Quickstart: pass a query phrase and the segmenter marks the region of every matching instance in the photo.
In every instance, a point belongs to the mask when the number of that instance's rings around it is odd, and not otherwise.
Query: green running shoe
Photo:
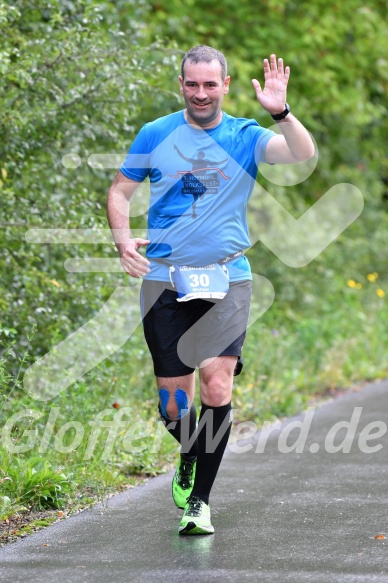
[[[198,496],[192,495],[189,499],[185,508],[184,513],[179,528],[179,535],[191,535],[214,534],[214,528],[210,521],[210,506],[204,503]]]
[[[180,463],[174,475],[172,482],[172,494],[174,502],[178,508],[184,509],[187,503],[187,500],[192,491],[194,482],[196,465],[196,458],[188,459],[180,455]]]

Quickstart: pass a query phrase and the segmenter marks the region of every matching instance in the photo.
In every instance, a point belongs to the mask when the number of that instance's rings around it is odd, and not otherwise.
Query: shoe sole
[[[214,532],[214,527],[210,524],[209,527],[197,526],[194,522],[190,522],[184,527],[179,527],[179,534],[182,535],[204,535],[213,534]]]

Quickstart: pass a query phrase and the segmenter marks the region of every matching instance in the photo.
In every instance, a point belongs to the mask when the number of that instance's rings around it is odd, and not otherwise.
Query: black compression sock
[[[209,502],[209,495],[218,471],[229,437],[231,428],[232,416],[231,402],[226,405],[218,407],[213,407],[202,404],[201,412],[198,423],[198,448],[196,474],[192,495],[198,495],[207,505]]]
[[[185,457],[193,457],[197,455],[196,421],[196,409],[194,404],[192,404],[187,414],[180,419],[175,421],[164,418],[160,411],[160,406],[159,411],[166,428],[169,432],[181,445],[181,454]]]

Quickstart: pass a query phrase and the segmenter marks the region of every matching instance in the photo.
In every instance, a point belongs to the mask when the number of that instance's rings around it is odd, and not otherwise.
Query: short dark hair
[[[204,62],[209,63],[214,60],[218,60],[220,64],[221,68],[221,75],[223,82],[227,74],[227,63],[225,57],[223,53],[211,47],[204,45],[198,45],[189,50],[184,56],[182,60],[181,67],[181,75],[184,79],[184,66],[187,60],[193,63],[197,63]]]

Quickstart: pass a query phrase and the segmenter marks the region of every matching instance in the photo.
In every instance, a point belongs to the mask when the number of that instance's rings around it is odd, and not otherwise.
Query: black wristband
[[[271,114],[272,118],[276,121],[278,121],[284,119],[290,112],[290,107],[287,102],[286,104],[285,102],[285,107],[284,111],[278,114]]]

